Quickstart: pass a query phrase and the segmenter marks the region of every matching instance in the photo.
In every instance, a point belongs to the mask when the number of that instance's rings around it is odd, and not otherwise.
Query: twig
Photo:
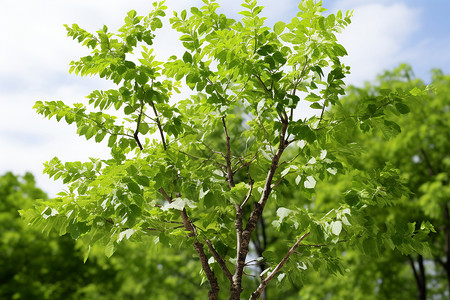
[[[271,99],[272,97],[272,96],[270,92],[267,88],[266,86],[259,75],[257,74],[255,74],[255,76],[258,80],[260,84],[264,90],[268,97],[269,96]]]
[[[321,113],[317,127],[318,126],[319,126],[323,118],[323,116],[325,108],[325,101],[323,104]]]
[[[143,101],[141,101],[140,112],[138,116],[137,122],[136,129],[134,133],[133,137],[138,145],[140,150],[143,150],[143,148],[141,144],[138,136],[139,132],[139,129],[143,112],[143,109],[144,105]]]
[[[220,255],[214,248],[210,240],[206,239],[206,243],[211,254],[212,254],[216,261],[217,262],[227,278],[232,282],[232,275],[228,268],[227,268],[226,264],[224,260]]]
[[[214,272],[211,268],[208,263],[208,258],[204,251],[204,245],[199,241],[195,238],[194,247],[199,257],[200,261],[202,265],[202,268],[210,284],[211,288],[209,295],[209,299],[218,299],[218,294],[220,289],[218,283],[217,279],[215,276]],[[180,212],[185,229],[189,232],[188,237],[195,237],[196,235],[196,231],[194,225],[190,222],[185,209]],[[172,203],[173,199],[167,194],[163,188],[160,188],[159,191],[168,202]]]
[[[253,292],[250,298],[252,300],[258,299],[270,281],[280,270],[303,240],[305,238],[311,233],[307,232],[297,240],[297,241],[291,248],[288,252],[278,264],[275,268],[266,278],[262,280],[259,286],[256,290],[257,291]]]
[[[238,168],[233,171],[233,175],[234,174],[244,167],[248,167],[256,158],[258,153],[257,151],[253,156],[248,162],[243,162],[242,164],[242,160],[240,160],[241,164]]]
[[[288,164],[295,160],[300,154],[299,152],[295,157],[290,160],[284,161],[280,163],[280,166],[284,164]],[[293,143],[292,142],[292,141],[288,141],[287,144]]]
[[[226,143],[227,151],[225,157],[227,169],[227,179],[229,183],[230,188],[234,187],[235,186],[233,177],[233,173],[231,165],[231,154],[230,137],[228,133],[228,132],[225,120],[225,116],[221,118],[224,129],[224,131],[226,139]]]
[[[160,119],[158,115],[158,113],[153,102],[154,101],[150,101],[150,104],[152,108],[156,118],[156,121],[158,129],[159,130],[163,145],[165,151],[167,148],[165,140],[164,135],[161,124]]]
[[[253,189],[254,180],[251,177],[250,179],[250,188],[246,196],[246,197],[240,206],[241,211],[245,205],[251,197]]]
[[[224,154],[221,152],[214,150],[205,143],[202,141],[201,142],[202,144],[212,152],[216,154],[217,154],[221,155],[224,159],[226,157],[225,154]]]
[[[284,177],[281,177],[279,181],[272,186],[272,189],[275,189],[284,179]]]

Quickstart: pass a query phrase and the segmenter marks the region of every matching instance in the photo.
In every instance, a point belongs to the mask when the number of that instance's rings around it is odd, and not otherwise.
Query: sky
[[[134,9],[142,16],[152,10],[151,1],[131,0],[125,1],[107,0],[18,0],[12,1],[0,0],[0,174],[10,171],[22,176],[27,170],[35,175],[38,186],[52,196],[65,188],[61,182],[55,182],[42,173],[43,163],[56,156],[63,161],[86,161],[89,157],[108,158],[109,152],[105,142],[97,144],[92,140],[87,141],[77,135],[75,126],[46,119],[34,112],[32,107],[36,101],[62,100],[67,103],[85,102],[85,96],[94,90],[114,88],[112,84],[94,77],[80,77],[68,74],[69,62],[89,53],[77,43],[67,36],[63,24],[77,23],[81,27],[92,32],[99,29],[105,24],[113,31],[119,28],[127,11]],[[429,82],[431,68],[440,68],[445,73],[450,73],[450,19],[448,15],[450,0],[324,0],[323,5],[331,14],[341,10],[354,10],[353,22],[338,38],[350,54],[342,60],[351,67],[351,74],[346,80],[347,84],[360,85],[367,81],[372,81],[384,70],[393,68],[404,62],[411,64],[416,76]],[[259,0],[259,4],[266,7],[263,13],[269,26],[280,20],[287,22],[296,14],[299,0]],[[155,51],[158,59],[163,60],[173,54],[183,54],[176,36],[166,21],[165,28],[156,33]],[[187,7],[202,5],[200,0],[167,0],[168,16],[174,10],[179,11]],[[241,1],[235,0],[218,0],[227,16],[237,19]]]

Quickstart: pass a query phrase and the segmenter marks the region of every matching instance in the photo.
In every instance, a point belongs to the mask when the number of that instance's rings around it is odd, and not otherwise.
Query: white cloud
[[[414,55],[406,49],[407,44],[414,32],[418,29],[420,12],[416,9],[410,7],[403,3],[391,3],[388,1],[367,1],[344,0],[338,2],[333,10],[342,9],[354,9],[354,15],[352,19],[352,23],[337,37],[347,50],[349,55],[342,60],[351,67],[352,74],[348,77],[347,82],[353,84],[360,84],[367,80],[371,80],[384,69],[391,68],[401,62],[406,61],[408,56]]]

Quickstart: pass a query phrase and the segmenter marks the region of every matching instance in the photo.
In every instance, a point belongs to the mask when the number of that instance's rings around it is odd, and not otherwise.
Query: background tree
[[[181,59],[173,56],[165,63],[156,61],[151,48],[155,30],[163,26],[160,18],[165,15],[163,2],[154,4],[154,10],[143,18],[130,11],[118,33],[111,33],[106,26],[92,35],[75,24],[67,28],[68,34],[90,49],[92,54],[72,62],[70,71],[83,76],[96,74],[117,84],[117,89],[92,92],[88,97],[93,112],[80,103],[69,106],[60,101],[36,102],[35,109],[43,116],[76,124],[79,134],[100,143],[107,135],[111,154],[109,159],[92,159],[87,162],[61,162],[57,157],[46,163],[45,173],[68,184],[68,191],[60,193],[58,198],[42,201],[33,209],[22,213],[33,226],[56,229],[84,242],[87,247],[86,258],[93,244],[103,244],[106,256],[111,256],[123,240],[139,241],[147,236],[166,246],[195,249],[205,279],[209,284],[209,298],[259,299],[270,280],[299,282],[306,269],[324,269],[331,274],[344,272],[339,257],[340,249],[346,245],[366,252],[381,251],[386,247],[408,253],[427,253],[427,248],[422,242],[431,227],[428,223],[389,226],[383,232],[372,222],[371,211],[373,207],[382,207],[407,194],[396,171],[388,165],[370,172],[358,171],[355,167],[360,158],[360,149],[353,136],[359,131],[383,130],[388,138],[399,132],[399,126],[389,119],[394,113],[406,111],[405,98],[412,94],[407,90],[389,91],[365,102],[355,114],[329,113],[324,108],[339,105],[339,95],[344,94],[344,78],[350,69],[339,61],[347,53],[334,36],[350,22],[350,12],[324,15],[322,5],[311,0],[300,1],[298,15],[288,24],[277,22],[272,29],[265,25],[256,1],[244,0],[241,20],[235,21],[217,12],[219,6],[215,1],[204,0],[204,6],[175,14],[170,20],[173,28],[182,34],[180,39],[186,50]],[[311,212],[306,203],[314,200],[316,183],[334,175],[349,172],[355,175],[344,198],[340,197],[329,210]],[[266,231],[277,229],[283,234],[258,257],[249,256],[252,236],[255,243],[263,233],[255,230],[266,215],[271,225]],[[177,92],[182,78],[195,93],[191,98],[169,103],[173,92]],[[294,111],[304,102],[319,110],[319,115],[303,120],[295,117]],[[283,196],[285,189],[298,189],[306,201]],[[251,274],[253,259],[263,262],[266,269],[260,274]],[[242,284],[248,275],[258,277],[256,284]],[[125,114],[122,124],[116,117]],[[141,58],[131,58],[139,51]]]
[[[411,193],[409,198],[403,197],[398,199],[393,207],[372,209],[372,221],[381,228],[386,221],[406,224],[413,221],[417,225],[427,219],[436,227],[436,232],[430,235],[431,241],[431,252],[426,255],[416,254],[405,256],[398,251],[389,249],[371,256],[366,256],[352,249],[346,249],[343,258],[350,271],[344,277],[337,281],[324,276],[309,278],[311,285],[304,288],[299,294],[309,299],[322,299],[327,296],[331,299],[342,299],[350,296],[354,299],[435,299],[448,299],[448,230],[449,222],[447,213],[449,201],[449,188],[448,183],[450,146],[448,137],[450,100],[448,96],[450,85],[450,77],[434,69],[431,84],[434,90],[408,100],[408,114],[395,116],[392,120],[399,124],[403,131],[390,140],[384,139],[385,131],[374,131],[371,135],[359,134],[355,137],[364,150],[361,159],[356,167],[362,170],[373,170],[382,167],[388,162],[399,169],[402,178]],[[382,95],[386,89],[412,89],[425,86],[423,81],[414,77],[411,67],[404,64],[391,71],[387,71],[378,77],[378,81],[361,88],[351,87],[348,93],[342,100],[342,109],[351,114],[368,99]],[[314,203],[315,208],[332,207],[336,199],[346,188],[352,177],[348,174],[337,176],[326,183],[317,184],[317,197]],[[324,286],[320,289],[314,289],[316,285]]]
[[[83,264],[83,250],[68,234],[61,236],[55,231],[43,236],[41,230],[29,226],[19,217],[18,208],[24,209],[32,207],[35,198],[47,199],[45,193],[35,186],[34,177],[29,172],[23,176],[6,173],[0,177],[0,262],[2,266],[0,270],[0,299],[139,299],[146,298],[163,300],[176,299],[200,299],[208,290],[205,285],[200,286],[201,278],[197,262],[188,251],[181,252],[176,249],[163,249],[151,239],[144,239],[139,243],[125,243],[111,259],[106,259],[102,248],[94,247],[89,260]]]
[[[33,199],[38,198],[46,199],[45,193],[36,187],[33,176],[29,173],[22,176],[16,176],[11,173],[6,173],[0,177],[0,265],[0,299],[79,299],[78,295],[86,295],[88,299],[95,299],[92,295],[82,292],[91,285],[96,287],[98,296],[102,295],[102,290],[111,290],[114,286],[109,284],[116,274],[112,271],[103,272],[103,268],[97,264],[95,259],[83,264],[83,253],[69,236],[60,237],[55,231],[47,236],[43,236],[40,229],[34,228],[29,228],[19,215],[18,209],[30,208],[33,204]]]

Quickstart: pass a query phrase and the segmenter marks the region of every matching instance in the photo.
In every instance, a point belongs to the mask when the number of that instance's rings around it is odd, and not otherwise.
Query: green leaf
[[[124,109],[124,113],[127,115],[128,115],[134,112],[136,110],[132,109],[134,108],[132,107],[128,105],[128,107],[127,105]]]
[[[315,93],[311,93],[305,97],[305,100],[308,101],[312,102],[316,102],[322,99],[321,98],[321,97],[315,94]]]
[[[137,184],[133,181],[131,181],[127,183],[127,186],[130,191],[134,193],[139,194],[141,193],[141,190],[138,184]]]
[[[314,109],[321,109],[323,108],[322,105],[321,105],[317,102],[315,102],[311,104],[310,107]]]
[[[398,102],[394,104],[396,105],[395,106],[398,111],[402,114],[406,114],[410,112],[410,108],[406,105],[402,103]]]
[[[84,222],[77,222],[69,225],[66,230],[71,236],[72,238],[76,240],[77,239],[81,236],[86,233],[90,230],[90,226],[89,226]]]
[[[190,53],[187,51],[186,51],[183,56],[183,61],[186,63],[192,63],[193,61],[193,59],[191,53]]]
[[[106,246],[104,251],[105,255],[109,258],[113,255],[115,251],[115,247],[114,242],[110,241]]]
[[[117,135],[111,135],[108,140],[108,147],[111,148],[114,146],[117,139]]]
[[[143,85],[149,81],[149,77],[143,72],[141,71],[136,77],[136,81],[141,85]]]
[[[131,165],[126,168],[127,173],[131,176],[133,176],[137,175],[138,171],[138,169],[133,165]]]
[[[127,14],[127,15],[130,19],[134,19],[135,18],[137,14],[135,10],[130,10]]]
[[[252,13],[248,11],[242,11],[238,13],[240,14],[247,17],[252,17]]]
[[[135,177],[134,177],[138,184],[140,184],[140,185],[148,187],[150,184],[149,178],[145,176],[137,176]]]
[[[285,22],[279,21],[274,25],[273,29],[276,34],[279,35],[283,32],[286,26]]]

